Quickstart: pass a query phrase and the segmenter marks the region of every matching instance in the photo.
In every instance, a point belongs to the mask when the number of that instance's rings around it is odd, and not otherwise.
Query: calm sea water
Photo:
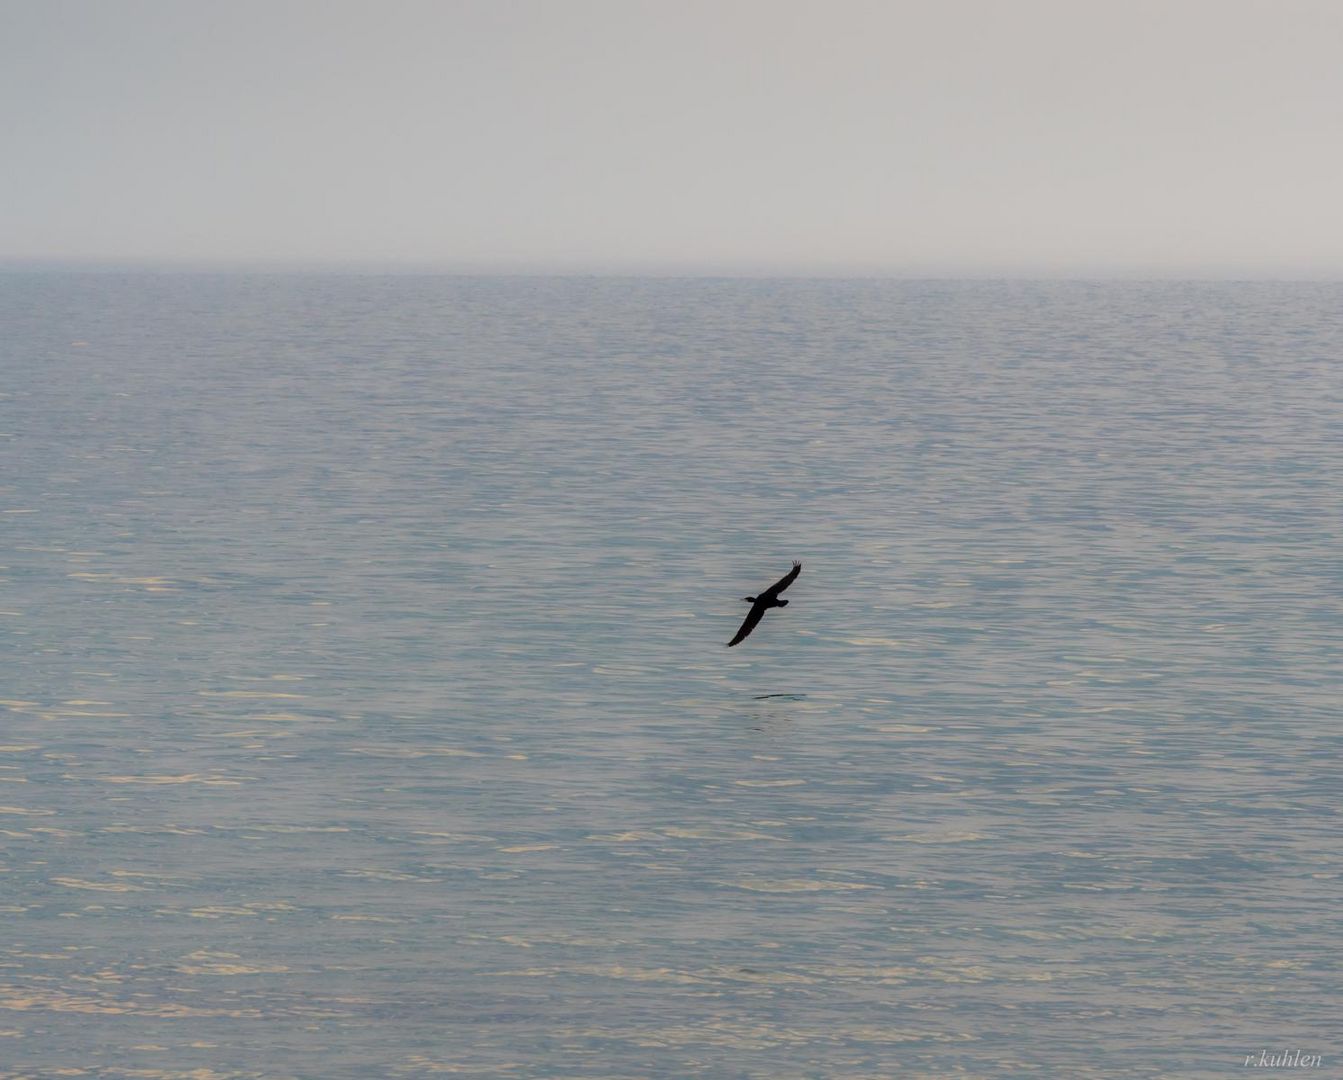
[[[1343,1075],[1340,595],[1343,590],[1343,285],[1065,284],[66,274],[0,276],[4,683],[0,735],[0,1077],[599,1078],[1228,1077],[1265,1051],[1321,1055],[1315,1075]],[[746,644],[725,650],[746,605],[798,558],[804,573]]]

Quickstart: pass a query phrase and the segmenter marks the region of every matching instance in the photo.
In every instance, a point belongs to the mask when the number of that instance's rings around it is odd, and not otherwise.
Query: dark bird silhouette
[[[794,561],[791,571],[776,583],[756,597],[744,597],[745,601],[753,605],[733,640],[728,643],[728,647],[734,646],[746,639],[760,621],[766,610],[775,607],[786,607],[790,601],[779,599],[779,595],[800,575],[801,563]]]

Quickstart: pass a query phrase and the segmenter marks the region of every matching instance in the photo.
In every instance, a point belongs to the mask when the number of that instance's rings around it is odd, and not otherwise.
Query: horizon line
[[[341,259],[162,258],[54,257],[0,257],[0,273],[48,272],[57,273],[166,273],[387,276],[423,276],[497,278],[596,278],[619,279],[972,281],[1287,282],[1320,283],[1343,282],[1343,268],[1233,266],[1222,269],[1205,265],[1178,267],[1095,265],[988,267],[878,267],[849,264],[785,264],[770,266],[744,262],[718,265],[697,263],[571,262],[508,263],[435,260]]]

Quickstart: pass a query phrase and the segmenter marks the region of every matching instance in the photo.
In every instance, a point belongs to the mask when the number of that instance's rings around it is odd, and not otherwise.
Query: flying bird
[[[745,602],[749,602],[753,605],[733,640],[728,643],[728,647],[734,646],[746,639],[760,621],[766,610],[775,607],[786,607],[790,601],[779,599],[779,594],[789,587],[801,572],[801,563],[794,561],[790,572],[776,583],[756,597],[744,597]]]

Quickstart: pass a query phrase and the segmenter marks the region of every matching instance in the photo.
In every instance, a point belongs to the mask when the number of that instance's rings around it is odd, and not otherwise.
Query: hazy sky
[[[1108,272],[1343,276],[1343,0],[196,0],[0,0],[0,259],[425,262],[455,268],[948,274]]]

